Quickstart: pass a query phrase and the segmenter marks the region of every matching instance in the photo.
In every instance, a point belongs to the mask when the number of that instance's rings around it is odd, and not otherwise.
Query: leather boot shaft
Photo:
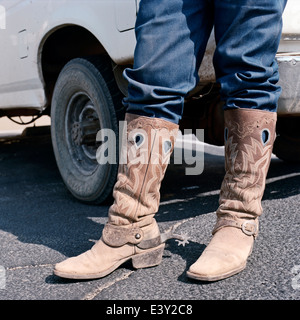
[[[246,109],[225,110],[225,167],[226,173],[221,187],[219,203],[219,207],[217,211],[218,221],[216,228],[217,229],[224,223],[231,221],[235,221],[251,219],[257,219],[262,213],[262,209],[261,202],[265,188],[265,183],[270,163],[274,141],[276,136],[275,132],[276,126],[277,114],[266,111]],[[220,219],[225,220],[221,223]]]
[[[160,199],[160,187],[173,150],[178,131],[178,125],[172,123],[161,119],[147,117],[130,114],[126,114],[126,124],[122,139],[121,162],[119,169],[118,178],[113,193],[115,200],[109,211],[109,223],[120,226],[135,223],[140,226],[150,224],[154,215],[158,210]]]

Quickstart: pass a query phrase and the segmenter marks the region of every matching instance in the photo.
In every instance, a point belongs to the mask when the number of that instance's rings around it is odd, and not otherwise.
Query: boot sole
[[[246,264],[244,264],[244,265],[240,267],[225,273],[213,276],[208,276],[202,275],[188,271],[187,272],[187,276],[192,279],[198,280],[206,282],[211,282],[225,279],[230,277],[241,272],[242,271],[246,268]]]
[[[156,266],[160,264],[162,260],[162,257],[165,246],[165,244],[161,244],[161,245],[153,249],[149,249],[145,252],[133,255],[123,259],[114,264],[113,266],[106,270],[98,273],[86,274],[67,273],[54,269],[53,273],[57,276],[68,279],[86,280],[93,279],[103,278],[111,273],[124,263],[132,259],[132,264],[135,269],[147,268]]]

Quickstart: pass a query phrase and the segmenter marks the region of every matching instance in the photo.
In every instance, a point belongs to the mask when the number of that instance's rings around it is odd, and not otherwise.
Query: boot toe
[[[246,265],[246,261],[241,261],[238,257],[233,254],[224,252],[217,252],[209,251],[211,252],[206,252],[188,269],[187,276],[190,278],[203,281],[215,281],[219,280],[224,279],[237,273],[243,270]]]
[[[66,259],[66,260],[56,264],[53,271],[55,275],[65,278],[75,279],[79,277],[80,277],[81,274],[86,274],[86,269],[83,264],[82,266],[81,259],[78,259],[78,257],[73,257]]]

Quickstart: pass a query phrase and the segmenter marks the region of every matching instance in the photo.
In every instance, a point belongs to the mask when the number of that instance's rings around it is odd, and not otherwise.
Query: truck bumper
[[[279,67],[280,79],[279,84],[282,88],[282,93],[278,103],[278,116],[300,116],[300,52],[299,55],[288,55],[280,54],[276,56]]]

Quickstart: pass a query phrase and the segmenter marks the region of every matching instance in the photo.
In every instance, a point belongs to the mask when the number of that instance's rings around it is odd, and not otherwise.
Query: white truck
[[[134,26],[140,0],[0,0],[0,117],[31,116],[35,119],[43,115],[51,115],[51,133],[54,152],[62,178],[70,192],[78,199],[90,203],[101,203],[110,196],[117,174],[117,164],[99,164],[95,156],[100,143],[96,141],[97,132],[103,128],[113,129],[118,134],[118,120],[123,119],[125,110],[122,105],[122,99],[126,94],[127,85],[121,74],[125,67],[132,64],[135,44]],[[284,16],[284,27],[282,39],[277,57],[283,90],[278,109],[278,137],[273,151],[278,157],[288,161],[300,161],[300,0],[289,0]],[[195,91],[187,99],[181,128],[205,128],[205,141],[220,146],[223,142],[222,110],[218,96],[218,90],[211,61],[215,46],[213,35],[209,42],[204,60],[199,71],[201,80]],[[200,108],[194,108],[195,104],[201,104]]]

